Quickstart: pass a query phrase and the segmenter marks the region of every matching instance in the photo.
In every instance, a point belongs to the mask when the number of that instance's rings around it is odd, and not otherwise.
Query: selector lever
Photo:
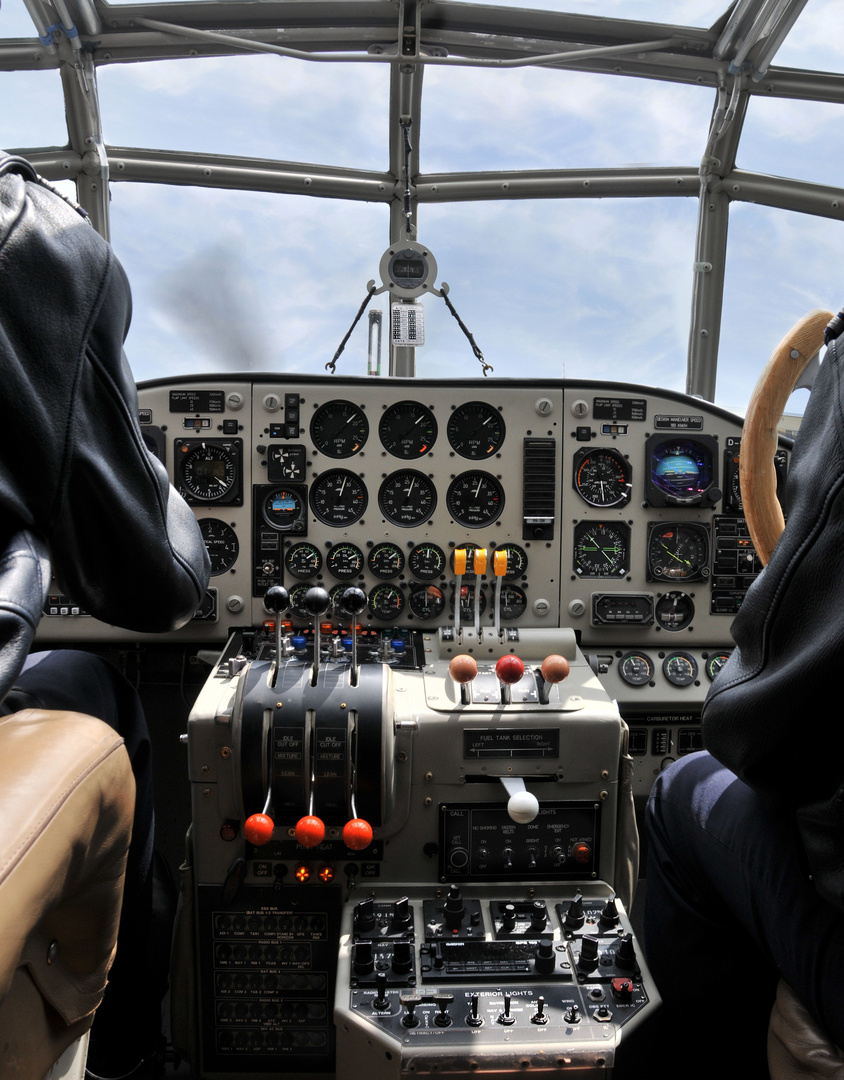
[[[543,681],[540,691],[540,703],[549,705],[550,697],[550,687],[559,683],[568,677],[571,669],[569,661],[564,656],[553,654],[546,657],[541,666],[540,671]]]
[[[508,654],[499,658],[495,666],[495,673],[502,685],[502,703],[506,705],[511,704],[511,692],[510,687],[520,681],[524,674],[524,664],[520,658],[512,654]]]
[[[311,682],[312,687],[317,685],[321,655],[321,632],[320,619],[328,609],[330,601],[327,591],[321,587],[315,586],[308,589],[304,598],[304,607],[314,620],[314,631],[313,664]]]
[[[283,639],[280,616],[289,606],[289,593],[283,586],[277,585],[267,589],[264,598],[265,607],[275,615],[275,662],[270,679],[270,686],[275,687],[283,653]]]
[[[367,602],[366,594],[360,588],[352,586],[344,590],[341,599],[341,609],[352,617],[351,635],[352,643],[352,664],[351,685],[357,686],[358,682],[357,639],[357,629],[356,616],[365,609]]]
[[[472,697],[469,685],[475,678],[478,672],[477,663],[474,658],[466,654],[460,654],[452,659],[449,664],[449,675],[460,688],[460,699],[462,704],[467,705],[472,703]]]

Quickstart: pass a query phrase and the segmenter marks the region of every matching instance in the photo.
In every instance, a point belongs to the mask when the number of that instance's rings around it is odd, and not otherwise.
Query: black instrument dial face
[[[617,450],[610,448],[596,448],[582,451],[575,459],[573,484],[576,491],[587,504],[599,508],[625,505],[629,500],[631,495],[632,468],[626,458]]]
[[[618,668],[620,676],[628,685],[635,686],[647,685],[653,678],[654,672],[654,665],[652,659],[646,653],[630,652],[620,658],[618,662]]]
[[[360,520],[366,510],[368,499],[366,486],[359,476],[346,470],[337,469],[321,474],[311,487],[310,498],[312,511],[319,521],[330,526],[341,527],[350,525]]]
[[[289,599],[288,612],[290,616],[311,622],[313,621],[313,616],[310,612],[306,603],[306,597],[308,592],[311,587],[307,584],[303,583],[293,587],[289,593]]]
[[[414,615],[419,619],[428,621],[438,619],[445,609],[445,598],[441,589],[432,584],[418,586],[410,591],[409,606]]]
[[[399,575],[404,568],[405,560],[402,552],[395,544],[388,542],[383,542],[375,545],[370,551],[367,560],[367,564],[371,572],[377,577],[385,580]]]
[[[460,606],[461,620],[464,624],[467,620],[471,622],[474,618],[475,589],[480,587],[478,580],[474,583],[460,585]],[[479,595],[479,615],[484,613],[486,606],[486,596],[482,590]],[[455,606],[455,594],[453,590],[450,599],[450,608],[453,617]]]
[[[434,512],[437,501],[436,489],[433,483],[426,475],[414,470],[407,469],[392,474],[384,480],[379,491],[378,501],[381,512],[385,519],[398,526],[407,528],[420,525],[429,520]]]
[[[364,556],[361,550],[354,544],[347,543],[333,546],[329,551],[326,558],[326,569],[335,577],[341,580],[348,580],[361,574],[364,567]]]
[[[359,452],[366,443],[369,433],[368,421],[361,407],[345,400],[333,400],[319,407],[311,420],[310,429],[311,440],[316,448],[325,455],[337,459],[350,457]]]
[[[710,681],[713,681],[726,664],[731,652],[725,651],[721,651],[710,655],[707,659],[705,665],[706,674]]]
[[[303,497],[296,489],[281,487],[269,492],[264,499],[263,510],[263,516],[267,524],[280,531],[306,531],[301,527],[304,517],[304,504]]]
[[[587,521],[581,521],[574,528],[574,572],[580,577],[622,577],[629,572],[630,529],[625,523],[613,523],[609,524]]]
[[[405,605],[405,599],[400,589],[396,586],[388,584],[377,586],[371,591],[368,601],[370,611],[373,617],[383,621],[395,621],[401,614]]]
[[[506,621],[512,621],[524,614],[527,609],[527,596],[523,589],[511,583],[502,584],[500,595],[500,610],[501,618]]]
[[[647,551],[649,581],[690,581],[701,580],[709,577],[709,536],[705,527],[694,523],[654,523],[650,525]]]
[[[216,576],[227,572],[235,565],[239,552],[239,543],[235,531],[226,523],[216,518],[207,518],[199,521],[199,527],[211,560],[211,575]]]
[[[502,513],[505,501],[503,487],[492,475],[484,472],[472,471],[462,474],[454,479],[449,486],[446,498],[447,508],[452,518],[456,523],[468,528],[483,528],[494,522]]]
[[[438,429],[436,421],[430,409],[415,401],[402,401],[391,406],[384,412],[379,425],[379,436],[383,446],[391,454],[402,459],[416,459],[431,450],[436,440]]]
[[[490,457],[500,449],[504,441],[505,433],[505,425],[500,413],[496,408],[484,402],[474,401],[457,407],[452,413],[447,424],[447,437],[452,448],[459,456],[475,460],[480,460]]]
[[[670,631],[679,631],[684,629],[692,623],[695,612],[693,600],[687,594],[677,591],[672,591],[660,597],[657,601],[655,607],[655,615],[657,623],[664,629]]]
[[[319,573],[322,566],[322,555],[315,545],[305,542],[295,544],[287,550],[284,561],[287,572],[297,579],[306,579]]]
[[[442,549],[434,544],[423,543],[415,547],[411,552],[408,559],[408,566],[411,573],[414,577],[424,581],[433,579],[445,573],[446,565],[446,557]]]
[[[524,549],[518,545],[511,543],[500,546],[497,551],[506,553],[507,563],[507,571],[503,578],[506,580],[513,580],[518,577],[524,576],[527,572],[528,566],[528,556]]]
[[[699,503],[704,495],[713,484],[714,474],[713,456],[708,447],[698,440],[688,439],[670,439],[654,444],[650,453],[650,486],[668,505],[693,505]]]
[[[225,446],[210,442],[203,442],[185,449],[179,461],[181,483],[190,495],[204,502],[212,502],[221,500],[231,492],[237,479],[237,469],[235,460],[231,452]]]
[[[667,680],[673,685],[680,687],[688,686],[695,682],[698,672],[697,662],[690,654],[683,652],[669,654],[663,661],[663,672]]]

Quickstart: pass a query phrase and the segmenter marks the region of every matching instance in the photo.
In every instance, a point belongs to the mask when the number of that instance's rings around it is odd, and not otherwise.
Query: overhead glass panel
[[[749,103],[736,163],[738,167],[750,171],[838,186],[842,179],[840,154],[828,152],[841,138],[842,110],[840,105],[822,102],[785,100],[754,96]]]
[[[2,149],[17,148],[32,148],[52,146],[65,146],[68,141],[63,93],[59,73],[55,70],[0,72],[0,99],[6,103],[15,102],[13,107],[3,109],[2,129]]]
[[[844,10],[838,0],[810,0],[774,57],[773,64],[781,66],[828,72],[844,72]]]
[[[503,70],[487,70],[434,67],[425,73],[424,116],[420,145],[420,162],[423,173],[463,170],[617,167],[632,164],[697,166],[702,154],[714,98],[711,89],[632,78],[610,78],[601,75],[536,68]]]
[[[329,65],[267,55],[237,56],[116,65],[100,69],[99,81],[104,133],[108,143],[115,145],[226,154],[382,169],[387,167],[388,66],[379,64]]]
[[[366,281],[377,275],[378,259],[388,240],[388,212],[386,206],[259,193],[123,184],[113,185],[112,244],[130,279],[133,293],[133,322],[125,348],[137,380],[182,373],[233,371],[295,371],[323,374],[366,294]],[[361,329],[355,354],[350,351],[347,370],[365,374],[366,332]]]
[[[728,5],[726,0],[677,0],[669,5],[662,0],[483,0],[491,6],[538,9],[610,18],[664,23],[701,28],[708,28],[722,15]]]
[[[627,380],[683,390],[684,385],[697,205],[694,199],[662,200],[658,199],[471,203],[451,206],[425,206],[420,209],[419,239],[433,250],[441,281],[448,282],[450,299],[498,377],[572,377]],[[418,351],[417,375],[438,378],[479,376],[481,369],[466,339],[441,299],[425,298],[426,345]]]
[[[844,224],[790,212],[748,204],[734,204],[731,210],[724,303],[716,395],[716,403],[743,412],[762,369],[783,336],[804,315],[816,308],[838,311],[844,301],[844,287],[839,270],[844,233]]]

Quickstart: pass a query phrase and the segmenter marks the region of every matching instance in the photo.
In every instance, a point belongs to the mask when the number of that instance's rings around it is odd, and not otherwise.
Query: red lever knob
[[[244,827],[244,835],[247,841],[257,846],[263,846],[271,840],[274,827],[274,823],[268,815],[261,813],[256,813],[247,818]]]
[[[545,658],[541,666],[541,673],[544,680],[549,683],[554,684],[561,682],[570,674],[570,663],[565,657],[555,654],[551,654]]]
[[[459,684],[465,684],[471,682],[477,675],[477,663],[474,658],[466,654],[461,654],[454,657],[449,664],[449,672],[453,680]]]
[[[325,826],[321,819],[313,815],[305,815],[295,825],[295,838],[300,845],[307,848],[317,847],[325,838]]]
[[[343,840],[347,848],[354,851],[360,851],[366,849],[373,841],[373,829],[365,819],[355,818],[347,822],[343,829]]]
[[[500,658],[497,662],[495,667],[496,675],[501,682],[507,685],[512,685],[520,681],[524,674],[524,664],[521,659],[514,655],[509,654]]]

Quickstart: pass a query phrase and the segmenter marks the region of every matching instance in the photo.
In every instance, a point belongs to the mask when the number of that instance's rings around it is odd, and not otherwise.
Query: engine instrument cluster
[[[645,792],[657,764],[700,744],[695,722],[718,660],[730,652],[730,622],[760,568],[744,521],[738,475],[741,420],[697,399],[634,385],[535,381],[433,381],[293,376],[162,380],[138,388],[143,434],[200,520],[212,562],[211,588],[195,620],[173,638],[222,645],[232,627],[259,625],[270,617],[262,601],[267,588],[282,584],[291,596],[285,617],[295,630],[310,623],[305,597],[315,585],[329,594],[325,625],[340,635],[351,622],[340,606],[344,590],[353,584],[367,597],[356,623],[374,634],[452,628],[513,633],[529,628],[569,627],[630,722]],[[106,641],[133,636],[87,619],[69,598],[53,592],[40,630],[41,639]],[[777,457],[778,476],[785,477],[786,448]]]

